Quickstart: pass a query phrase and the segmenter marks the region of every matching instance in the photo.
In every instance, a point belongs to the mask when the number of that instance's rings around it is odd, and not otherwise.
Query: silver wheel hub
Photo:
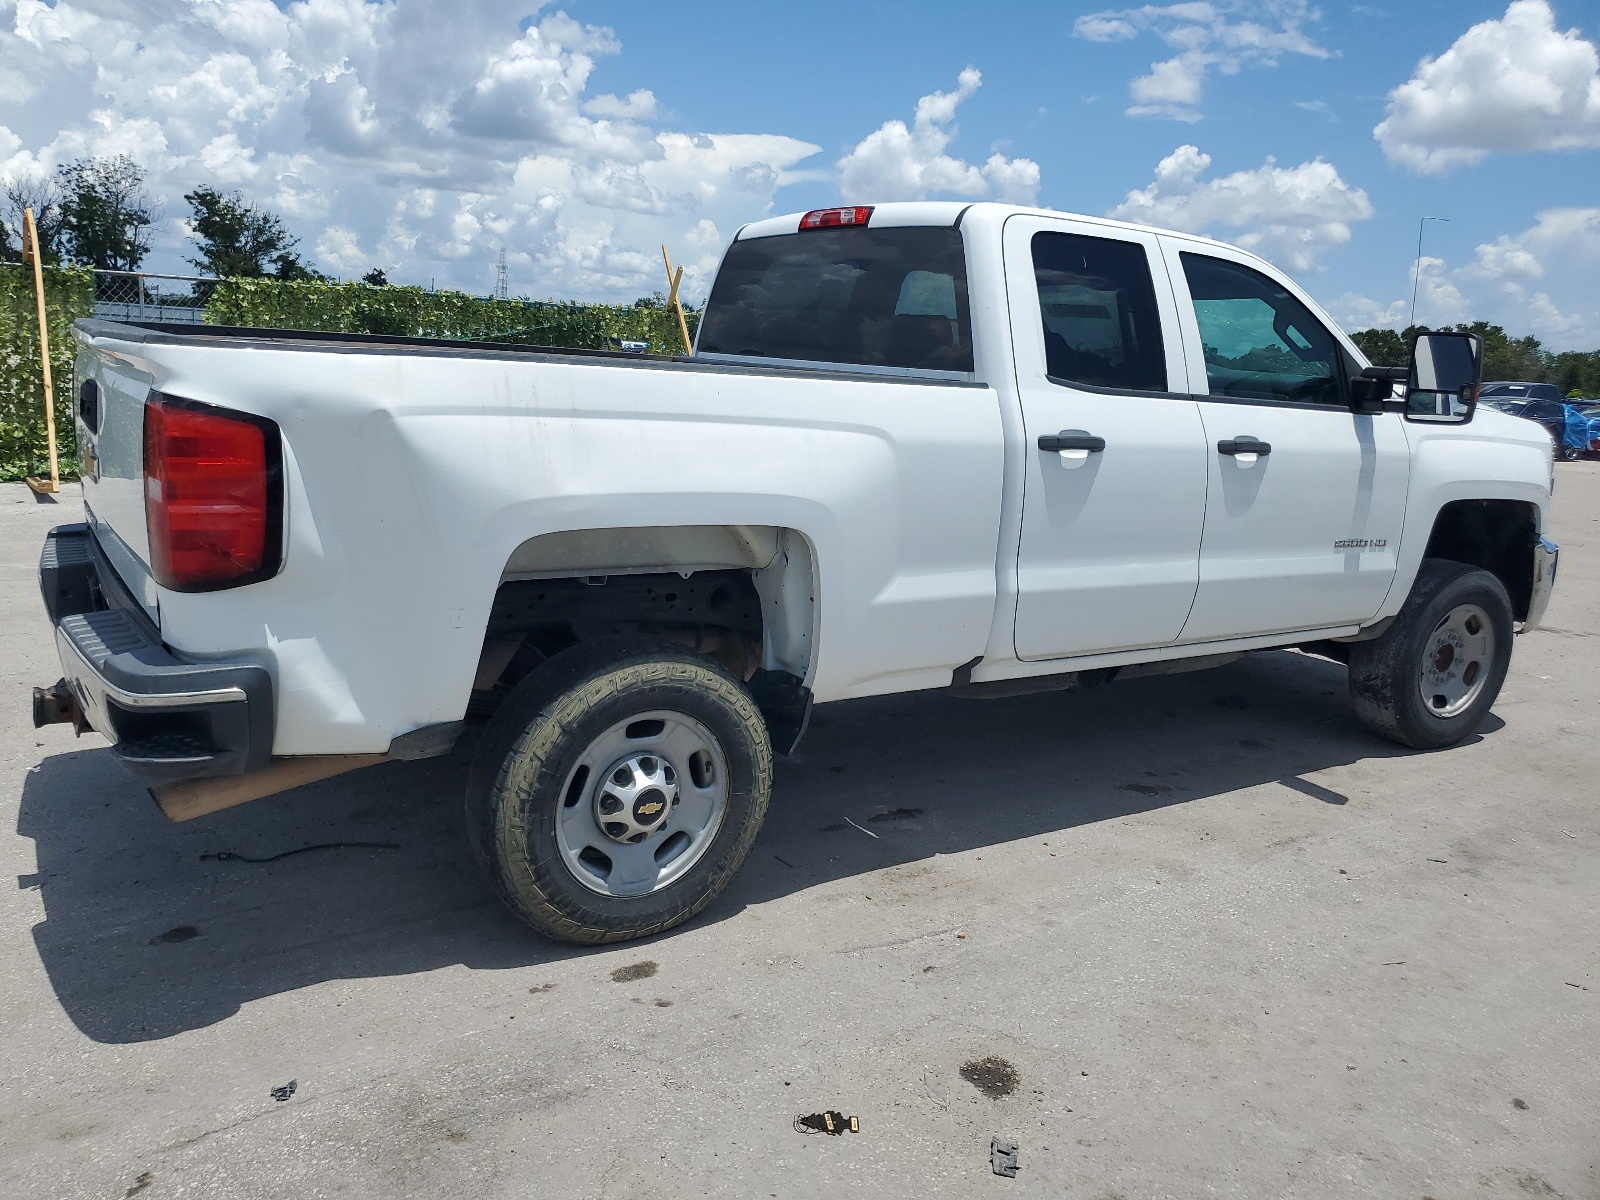
[[[639,844],[667,822],[671,809],[678,801],[676,774],[670,763],[663,758],[651,755],[633,755],[621,761],[607,772],[594,797],[595,819],[601,830],[611,840],[626,844]]]
[[[726,757],[717,738],[705,725],[686,714],[664,710],[639,713],[615,724],[590,742],[567,775],[556,814],[556,842],[563,864],[584,887],[601,895],[619,898],[646,896],[669,886],[705,856],[720,829],[727,810],[729,781]]]
[[[1477,604],[1462,604],[1447,613],[1424,644],[1418,682],[1424,708],[1441,719],[1454,717],[1469,708],[1482,693],[1489,676],[1495,651],[1495,634],[1488,614]]]

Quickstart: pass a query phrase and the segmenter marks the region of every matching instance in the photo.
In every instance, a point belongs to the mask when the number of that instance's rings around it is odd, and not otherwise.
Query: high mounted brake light
[[[866,226],[874,210],[874,206],[858,206],[818,210],[814,210],[805,214],[799,223],[799,231],[830,228]]]
[[[161,586],[178,591],[203,591],[237,586],[271,577],[280,566],[282,521],[281,444],[277,424],[263,418],[153,393],[145,405],[144,436],[145,506],[152,575]]]

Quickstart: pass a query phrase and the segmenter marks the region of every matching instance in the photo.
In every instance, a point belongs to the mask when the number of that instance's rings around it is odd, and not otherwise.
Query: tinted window
[[[952,228],[905,227],[821,230],[734,242],[725,257],[708,302],[697,345],[700,352],[831,363],[971,372],[973,368],[965,263],[960,233]]]
[[[1561,404],[1564,398],[1557,385],[1541,384],[1533,387],[1530,391],[1531,396]]]
[[[1145,249],[1138,244],[1063,233],[1041,232],[1033,236],[1031,249],[1042,316],[1047,374],[1055,380],[1107,388],[1163,392],[1167,390],[1165,356],[1155,294]]]
[[[1244,266],[1202,255],[1182,253],[1182,259],[1203,342],[1209,389],[1211,395],[1336,404],[1345,403],[1340,365],[1341,351],[1333,336],[1302,303],[1269,277]]]

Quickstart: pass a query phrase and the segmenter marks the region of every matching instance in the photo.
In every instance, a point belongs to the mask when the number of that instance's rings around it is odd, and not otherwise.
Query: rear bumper
[[[239,774],[264,767],[270,758],[274,730],[272,678],[265,668],[254,664],[196,661],[168,650],[137,607],[117,604],[121,587],[97,550],[87,525],[68,525],[50,531],[41,557],[40,582],[45,607],[54,623],[63,679],[55,691],[71,693],[85,722],[108,739],[116,756],[140,778],[152,784]],[[51,707],[35,703],[36,725]]]
[[[1538,628],[1542,622],[1552,594],[1556,576],[1559,548],[1547,538],[1541,537],[1534,549],[1534,571],[1527,615],[1522,627],[1522,633]]]

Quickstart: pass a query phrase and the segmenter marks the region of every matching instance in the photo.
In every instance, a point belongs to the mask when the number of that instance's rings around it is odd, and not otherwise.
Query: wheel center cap
[[[642,842],[665,825],[679,797],[676,773],[670,763],[659,755],[637,754],[620,760],[607,771],[595,793],[594,810],[597,823],[607,837],[619,843],[634,844]]]

